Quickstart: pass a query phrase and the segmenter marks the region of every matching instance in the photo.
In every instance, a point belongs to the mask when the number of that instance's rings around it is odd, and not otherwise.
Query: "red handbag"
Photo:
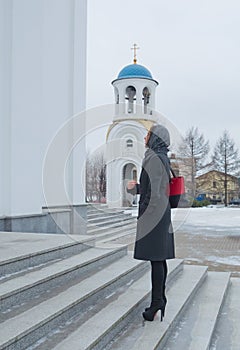
[[[170,180],[169,187],[169,200],[171,208],[177,208],[180,200],[181,195],[185,193],[184,178],[183,176],[179,176],[177,177],[171,167],[170,169],[171,171],[173,176]]]

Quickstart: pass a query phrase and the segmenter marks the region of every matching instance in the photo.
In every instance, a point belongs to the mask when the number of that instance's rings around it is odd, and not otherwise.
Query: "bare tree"
[[[96,153],[92,155],[88,152],[87,156],[86,165],[86,197],[87,201],[92,202],[94,201],[101,202],[106,195],[106,163],[104,158],[104,154],[101,152]]]
[[[93,200],[94,192],[93,187],[94,189],[93,182],[93,169],[91,157],[89,152],[88,150],[86,157],[86,165],[85,169],[86,173],[86,202],[92,202]]]
[[[197,171],[198,171],[210,165],[206,161],[209,151],[209,141],[205,141],[204,134],[200,133],[197,127],[191,127],[186,133],[182,143],[179,148],[179,152],[182,162],[186,164],[185,168],[190,172],[191,182],[191,194],[194,199],[196,195],[196,181],[195,179]]]
[[[230,137],[228,131],[224,130],[222,135],[217,142],[215,146],[212,158],[214,166],[217,170],[221,171],[225,174],[224,183],[224,188],[225,196],[224,200],[225,206],[227,206],[228,200],[228,186],[227,175],[232,175],[236,174],[236,173],[239,168],[238,149],[237,151],[234,141]]]

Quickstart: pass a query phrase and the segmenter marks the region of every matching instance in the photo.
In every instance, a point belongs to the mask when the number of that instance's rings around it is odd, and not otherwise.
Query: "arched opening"
[[[150,92],[148,88],[146,86],[143,90],[143,104],[144,114],[147,114],[148,112],[147,108],[149,103],[150,96]]]
[[[123,168],[122,172],[122,176],[123,182],[122,180],[123,185],[122,194],[122,206],[123,206],[127,207],[137,203],[137,195],[133,196],[126,191],[128,181],[133,180],[137,181],[137,170],[136,166],[132,163],[127,163]]]
[[[126,106],[126,113],[135,113],[136,106],[135,108],[136,100],[136,91],[135,87],[131,86],[129,86],[126,88],[125,99],[127,101]]]
[[[133,180],[137,181],[137,169],[134,168],[132,171],[132,176]]]

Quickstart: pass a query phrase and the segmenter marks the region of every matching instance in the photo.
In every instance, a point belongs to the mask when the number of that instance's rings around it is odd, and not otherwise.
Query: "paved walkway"
[[[178,232],[175,236],[176,246],[176,256],[179,258],[185,259],[186,262],[193,264],[205,265],[209,266],[209,270],[220,271],[229,271],[233,274],[231,275],[240,277],[240,236],[227,236],[213,237],[209,236],[194,235],[184,232]]]

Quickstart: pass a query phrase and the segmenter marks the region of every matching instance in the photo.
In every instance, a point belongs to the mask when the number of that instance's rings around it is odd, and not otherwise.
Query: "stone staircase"
[[[107,242],[113,241],[119,238],[135,234],[136,230],[136,218],[133,217],[130,211],[119,209],[109,209],[105,206],[94,205],[88,207],[88,213],[87,215],[88,219],[87,230],[87,234],[92,236],[97,241]]]
[[[150,280],[149,263],[134,260],[125,246],[110,242],[117,238],[134,233],[136,222],[130,213],[126,214],[121,210],[113,210],[90,207],[88,211],[88,231],[86,236],[70,236],[61,238],[61,235],[18,234],[10,233],[12,242],[24,247],[12,249],[15,244],[9,244],[9,256],[0,258],[0,273],[1,283],[0,288],[1,310],[0,349],[76,350],[85,349],[139,349],[190,350],[215,349],[220,350],[239,349],[240,339],[239,323],[240,317],[240,279],[230,277],[229,273],[219,272],[208,272],[207,267],[187,265],[179,259],[168,261],[169,272],[167,284],[167,292],[168,302],[164,322],[160,322],[158,316],[154,322],[142,322],[141,312],[149,303]],[[36,239],[36,245],[27,245],[27,239]],[[0,233],[4,244],[8,233]]]

